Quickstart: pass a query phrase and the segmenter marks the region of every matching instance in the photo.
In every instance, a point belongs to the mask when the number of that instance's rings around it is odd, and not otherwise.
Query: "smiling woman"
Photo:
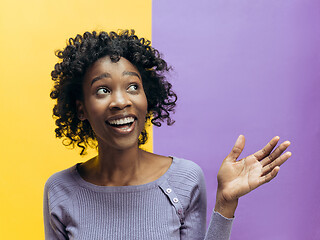
[[[171,84],[165,80],[164,73],[170,70],[165,61],[160,56],[159,52],[151,47],[149,42],[143,38],[139,39],[134,33],[127,30],[119,33],[111,32],[110,33],[102,32],[98,34],[95,32],[90,33],[88,32],[69,39],[69,43],[65,49],[57,52],[56,54],[63,62],[55,64],[55,69],[52,73],[52,78],[55,82],[54,89],[51,93],[52,99],[57,99],[57,103],[53,111],[54,114],[57,118],[56,123],[57,127],[56,132],[56,136],[60,138],[65,138],[64,144],[76,146],[82,148],[81,154],[84,154],[86,147],[95,145],[96,136],[89,122],[80,120],[77,111],[77,105],[83,98],[84,91],[82,83],[86,76],[89,77],[90,72],[94,66],[90,66],[97,61],[96,65],[102,62],[97,60],[108,55],[111,62],[116,64],[121,58],[121,62],[126,61],[135,66],[133,71],[129,71],[123,75],[133,77],[135,74],[140,79],[148,101],[147,119],[152,118],[151,122],[157,126],[161,126],[161,122],[166,121],[170,126],[173,122],[170,115],[174,108],[177,98],[176,94],[171,89]],[[95,84],[96,81],[103,79],[110,79],[110,73],[102,72],[91,79],[90,86]],[[139,144],[145,143],[147,139],[147,132],[143,130],[139,140]],[[107,89],[100,91],[107,91]]]
[[[67,145],[76,145],[82,148],[81,155],[92,142],[98,147],[98,156],[51,176],[46,184],[44,194],[44,212],[45,234],[48,239],[229,239],[233,217],[238,202],[238,198],[274,178],[279,170],[279,166],[290,157],[290,153],[282,154],[291,143],[285,142],[272,152],[280,138],[275,137],[261,150],[239,161],[236,161],[244,147],[244,137],[240,136],[231,152],[222,163],[218,176],[219,185],[216,204],[208,230],[206,232],[206,191],[203,173],[199,166],[190,161],[173,157],[161,156],[141,150],[139,144],[144,143],[147,137],[145,129],[146,121],[152,117],[151,122],[157,126],[161,125],[160,121],[166,121],[169,125],[173,123],[170,114],[174,109],[177,97],[163,75],[169,68],[156,49],[150,47],[150,42],[136,36],[132,30],[118,33],[112,32],[91,33],[87,32],[72,39],[64,50],[58,51],[57,55],[63,61],[56,64],[52,76],[55,84],[50,96],[58,101],[53,110],[56,119],[56,137],[68,139]]]
[[[127,60],[122,57],[116,62],[112,62],[108,55],[98,60],[88,68],[83,80],[83,101],[77,100],[78,113],[82,121],[87,119],[95,134],[99,147],[105,149],[109,152],[109,148],[124,149],[137,146],[140,133],[144,130],[147,113],[147,101],[140,74],[136,67]]]

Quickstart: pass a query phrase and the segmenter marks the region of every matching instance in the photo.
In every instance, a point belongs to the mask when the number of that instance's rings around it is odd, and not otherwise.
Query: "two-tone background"
[[[154,128],[147,148],[159,154],[183,157],[198,163],[204,171],[207,183],[209,220],[215,202],[216,176],[221,162],[231,149],[238,135],[245,134],[247,141],[243,156],[250,154],[261,148],[275,135],[291,141],[293,156],[281,169],[275,180],[240,199],[230,239],[280,240],[320,239],[320,156],[320,2],[316,0],[200,0],[196,1],[166,0],[109,1],[104,0],[86,1],[82,0],[56,1],[31,0],[27,1],[1,0],[0,5],[0,132],[0,239],[43,239],[42,208],[43,184],[51,174],[93,156],[94,150],[83,158],[78,155],[78,150],[67,150],[54,135],[54,122],[51,118],[53,103],[49,96],[52,85],[50,74],[57,59],[54,55],[55,50],[64,47],[67,39],[87,30],[100,30],[135,29],[138,35],[152,40],[152,44],[162,52],[165,59],[174,69],[168,77],[179,97],[174,126]]]

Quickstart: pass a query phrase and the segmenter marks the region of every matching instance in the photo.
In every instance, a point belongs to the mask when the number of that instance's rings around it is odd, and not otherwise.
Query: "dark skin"
[[[77,101],[78,113],[82,120],[88,120],[96,134],[98,142],[98,156],[81,165],[79,169],[81,176],[86,180],[97,185],[108,186],[115,186],[138,185],[147,183],[155,180],[165,173],[171,164],[172,159],[167,157],[157,155],[143,151],[138,146],[138,138],[145,125],[145,119],[147,112],[147,100],[143,89],[141,77],[139,71],[130,62],[123,58],[114,64],[108,56],[95,62],[87,71],[84,77],[83,88],[84,98],[83,102]],[[123,119],[127,117],[135,118],[133,124],[127,128],[117,128],[110,125],[109,121]]]
[[[77,101],[79,120],[88,120],[96,134],[98,143],[98,155],[79,166],[79,174],[87,181],[94,184],[104,186],[124,186],[145,184],[156,180],[166,172],[172,163],[172,158],[161,156],[141,150],[138,145],[138,138],[145,125],[145,119],[147,112],[147,101],[140,74],[136,67],[123,57],[114,64],[107,55],[96,61],[87,71],[84,77],[83,85],[84,101]],[[282,164],[291,156],[290,152],[282,153],[290,146],[290,141],[284,141],[273,151],[280,138],[275,136],[264,148],[249,156],[237,161],[245,145],[244,136],[240,135],[230,153],[223,161],[218,174],[218,185],[215,210],[224,216],[229,218],[233,217],[240,197],[275,178]]]
[[[281,165],[291,157],[291,152],[282,153],[289,147],[290,142],[286,141],[282,143],[273,151],[280,138],[276,136],[262,149],[253,154],[246,157],[238,161],[237,160],[244,148],[245,144],[245,139],[243,135],[240,135],[230,153],[223,161],[217,176],[218,180],[218,186],[216,200],[215,210],[225,216],[230,218],[233,217],[240,197],[250,192],[260,186],[270,181],[276,177]]]

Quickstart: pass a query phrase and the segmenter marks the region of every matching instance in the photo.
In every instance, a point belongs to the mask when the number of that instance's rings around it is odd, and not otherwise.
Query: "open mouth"
[[[108,124],[114,128],[116,128],[123,131],[130,131],[134,122],[135,122],[135,118],[133,117],[127,117],[119,119],[118,119],[107,121]]]

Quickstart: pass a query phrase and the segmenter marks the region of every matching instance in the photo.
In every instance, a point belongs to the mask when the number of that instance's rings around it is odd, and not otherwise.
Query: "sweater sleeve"
[[[185,210],[183,222],[180,231],[180,235],[182,240],[192,239],[197,240],[203,240],[205,235],[206,229],[206,211],[207,207],[206,190],[205,185],[204,178],[201,168],[194,164],[192,171],[188,173],[188,179],[193,181],[185,181],[188,183],[194,182],[191,190],[190,199],[189,205],[187,206]]]
[[[183,224],[180,231],[181,239],[222,240],[227,240],[230,238],[231,230],[233,219],[226,218],[217,212],[213,211],[211,219],[207,232],[206,231],[206,212],[207,208],[206,195],[206,188],[205,184],[204,175],[200,167],[195,165],[191,173],[188,174],[190,179],[192,175],[196,183],[193,188],[191,192],[190,203],[185,212]]]
[[[50,184],[49,179],[45,185],[44,192],[43,213],[44,217],[44,221],[45,239],[48,240],[58,240],[56,239],[62,240],[69,239],[67,233],[63,224],[60,219],[59,212],[62,214],[62,212],[60,211],[53,211],[51,202],[55,201],[51,198],[51,195],[55,195],[50,191]]]
[[[213,212],[210,222],[205,238],[205,240],[226,240],[230,239],[231,231],[233,220],[233,218],[226,218],[219,213],[214,211]]]

